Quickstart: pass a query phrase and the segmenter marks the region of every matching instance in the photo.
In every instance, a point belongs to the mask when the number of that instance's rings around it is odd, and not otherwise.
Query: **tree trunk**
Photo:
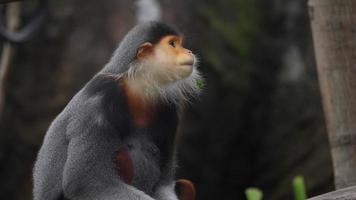
[[[309,11],[314,41],[319,79],[323,101],[324,110],[326,117],[328,133],[332,156],[334,169],[335,183],[337,189],[343,188],[349,186],[356,185],[356,65],[356,0],[309,0]]]
[[[355,200],[356,198],[356,187],[354,186],[352,187],[350,187],[342,189],[332,192],[322,195],[313,198],[307,199],[310,200]]]

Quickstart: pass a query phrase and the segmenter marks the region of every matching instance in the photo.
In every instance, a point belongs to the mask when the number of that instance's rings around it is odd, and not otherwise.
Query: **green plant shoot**
[[[304,180],[303,176],[296,176],[293,180],[293,186],[295,198],[295,200],[306,200],[307,197],[306,192]]]
[[[245,191],[245,192],[247,199],[248,200],[262,200],[263,196],[263,195],[262,191],[257,188],[247,188]]]

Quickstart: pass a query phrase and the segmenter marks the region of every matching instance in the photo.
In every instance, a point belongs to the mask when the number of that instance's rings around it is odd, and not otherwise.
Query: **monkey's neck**
[[[136,90],[138,88],[133,88],[129,85],[127,80],[123,79],[121,83],[121,85],[126,96],[129,109],[129,111],[132,117],[135,124],[136,125],[140,127],[147,127],[152,121],[155,115],[156,111],[156,106],[152,99],[146,97],[141,94]]]

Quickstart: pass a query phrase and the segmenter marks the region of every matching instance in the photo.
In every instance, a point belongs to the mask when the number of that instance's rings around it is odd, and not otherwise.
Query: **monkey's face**
[[[141,45],[138,51],[137,57],[139,61],[143,63],[143,65],[141,69],[143,73],[149,73],[154,78],[161,84],[167,84],[186,78],[190,76],[193,70],[193,66],[195,62],[195,56],[190,50],[186,49],[182,46],[182,38],[174,35],[164,36],[157,44],[152,44],[147,42]]]
[[[165,66],[169,68],[181,78],[185,78],[189,76],[192,72],[193,67],[195,60],[194,56],[190,50],[186,49],[182,46],[182,38],[175,36],[166,36],[157,44],[155,48],[154,55],[159,63],[164,67]]]

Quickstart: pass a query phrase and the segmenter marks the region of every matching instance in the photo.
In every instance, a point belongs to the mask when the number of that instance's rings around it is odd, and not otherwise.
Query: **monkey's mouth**
[[[187,65],[192,66],[194,64],[194,60],[191,60],[187,61],[180,63],[180,65]]]

